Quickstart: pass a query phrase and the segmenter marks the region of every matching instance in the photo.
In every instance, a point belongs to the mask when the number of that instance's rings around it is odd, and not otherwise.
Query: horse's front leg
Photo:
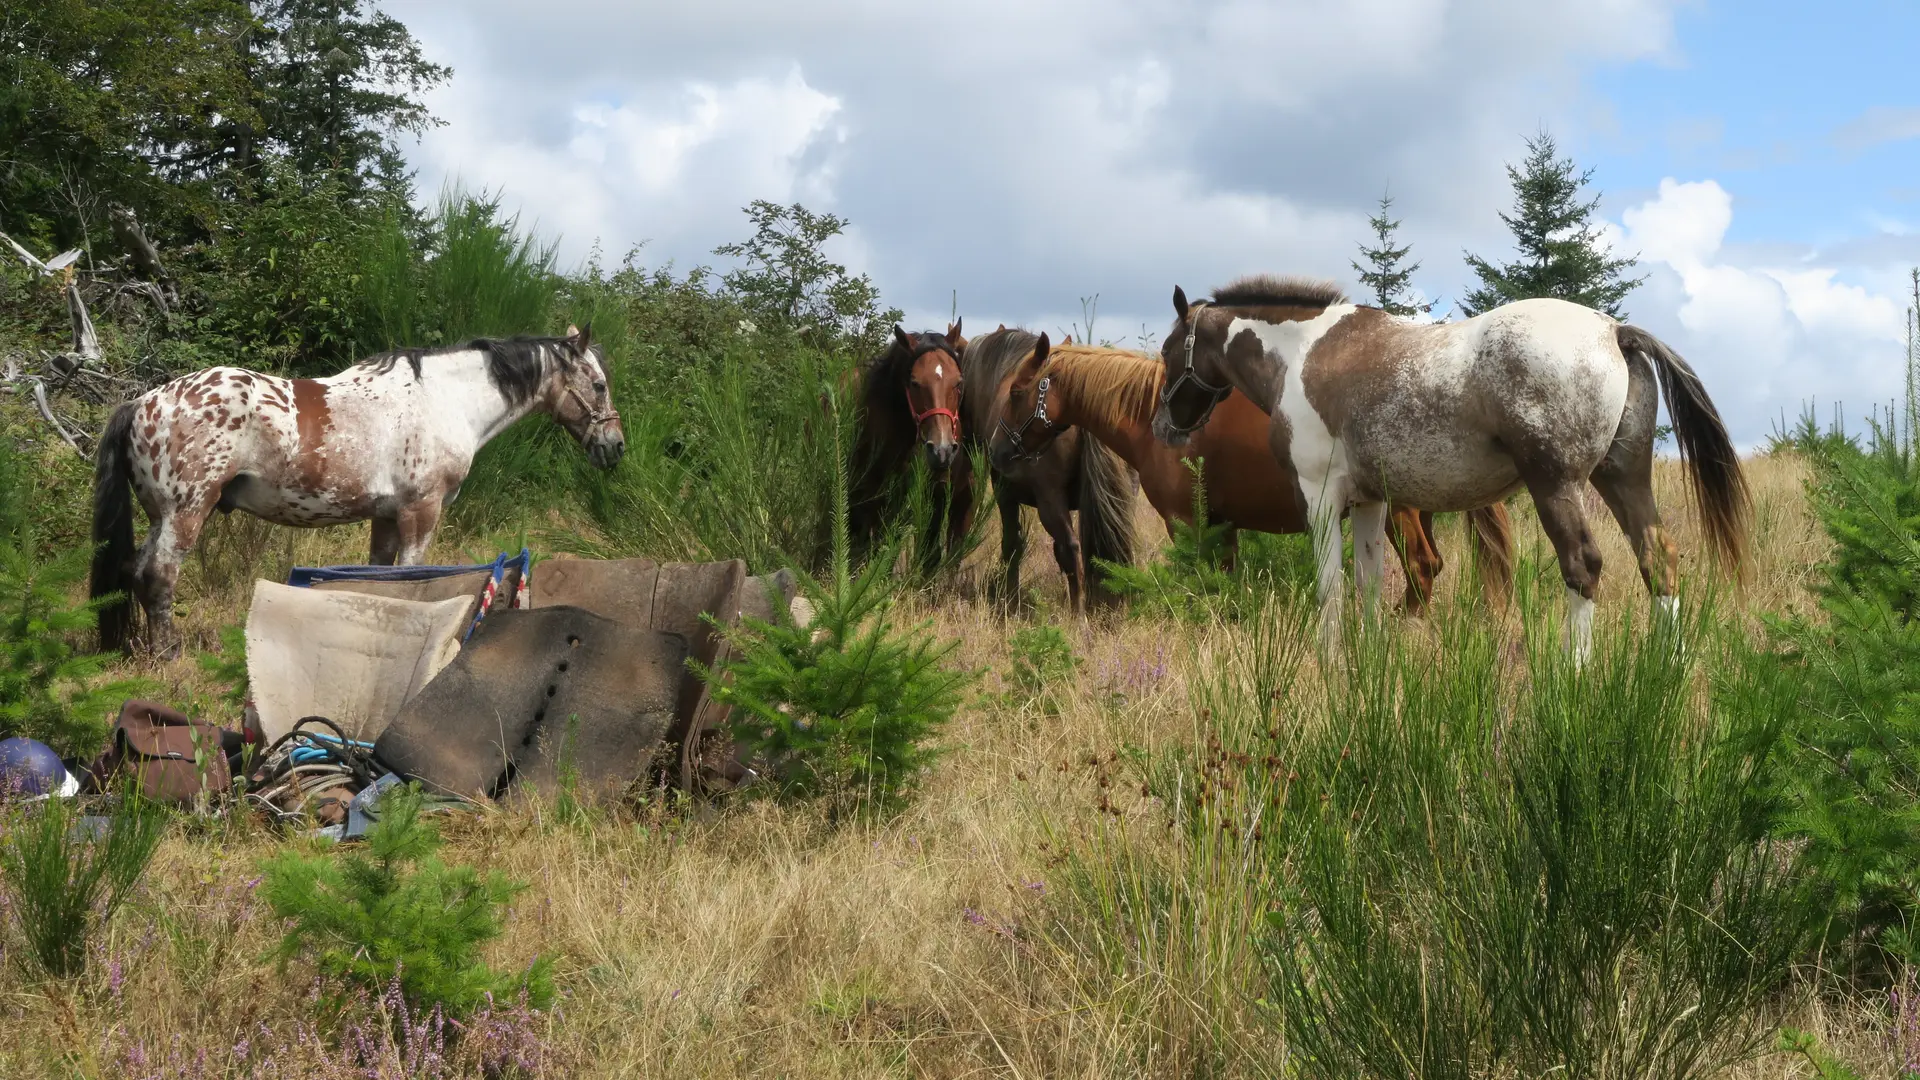
[[[1009,491],[1005,480],[995,485],[996,502],[1001,525],[1001,561],[1000,602],[1009,605],[1017,605],[1019,601],[1020,564],[1024,555],[1025,544],[1020,502]]]
[[[1388,508],[1385,502],[1376,501],[1356,504],[1351,511],[1355,560],[1355,581],[1370,617],[1377,613],[1384,577],[1386,540],[1385,529]]]
[[[1061,485],[1041,485],[1037,492],[1036,507],[1041,523],[1053,540],[1053,551],[1057,565],[1067,580],[1070,610],[1077,616],[1084,614],[1082,550],[1075,532],[1065,492]]]
[[[399,545],[397,565],[418,565],[423,560],[432,540],[442,513],[442,501],[436,497],[407,505],[400,510],[396,523]]]
[[[396,565],[401,548],[400,528],[397,517],[385,518],[376,517],[372,520],[369,564],[379,566]]]

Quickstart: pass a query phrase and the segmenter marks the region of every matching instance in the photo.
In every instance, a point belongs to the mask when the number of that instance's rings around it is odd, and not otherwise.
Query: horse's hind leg
[[[1657,405],[1655,382],[1636,355],[1632,360],[1628,406],[1613,444],[1591,476],[1591,482],[1602,497],[1634,550],[1643,581],[1653,599],[1656,613],[1670,617],[1677,615],[1677,548],[1665,531],[1653,498],[1652,479],[1653,448],[1652,423]]]
[[[1568,596],[1567,644],[1577,666],[1584,663],[1591,650],[1594,599],[1601,571],[1601,556],[1584,515],[1577,482],[1529,479],[1528,484],[1543,529],[1556,550]]]
[[[1422,614],[1431,598],[1435,581],[1443,566],[1432,532],[1433,512],[1394,506],[1388,519],[1387,530],[1389,540],[1400,552],[1406,583],[1402,606],[1407,615],[1417,616]]]
[[[182,644],[172,620],[173,601],[180,571],[187,555],[196,544],[213,505],[213,499],[202,499],[200,503],[180,506],[154,523],[136,563],[134,574],[134,588],[148,618],[148,647],[158,658],[169,660],[177,658],[182,653]]]

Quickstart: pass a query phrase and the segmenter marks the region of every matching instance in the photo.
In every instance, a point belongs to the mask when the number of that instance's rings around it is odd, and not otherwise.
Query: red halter
[[[952,420],[957,429],[960,422],[958,414],[953,410],[942,407],[935,406],[923,412],[915,410],[911,398],[910,388],[906,393],[906,397],[909,411],[917,424],[923,422],[927,417],[945,415]]]

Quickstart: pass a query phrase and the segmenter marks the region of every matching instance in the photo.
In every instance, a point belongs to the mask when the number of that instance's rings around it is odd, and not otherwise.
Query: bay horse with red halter
[[[1356,582],[1370,602],[1378,596],[1388,498],[1442,512],[1490,505],[1525,487],[1557,555],[1568,598],[1566,644],[1578,664],[1589,654],[1600,558],[1582,508],[1581,487],[1595,486],[1633,548],[1659,622],[1677,623],[1677,550],[1662,526],[1652,489],[1654,431],[1662,391],[1706,535],[1723,567],[1739,572],[1751,499],[1737,454],[1699,378],[1682,359],[1650,333],[1589,308],[1556,299],[1519,300],[1455,323],[1413,324],[1374,308],[1351,305],[1331,283],[1258,276],[1237,280],[1206,300],[1191,302],[1175,288],[1176,321],[1161,350],[1165,381],[1154,419],[1155,436],[1176,446],[1185,443],[1233,389],[1270,406],[1269,446],[1295,482],[1316,536],[1323,647],[1337,643],[1343,580],[1339,519],[1351,512]]]
[[[917,455],[923,452],[932,476],[930,520],[925,523],[921,547],[923,567],[931,569],[968,534],[973,519],[973,465],[964,448],[960,410],[963,385],[962,354],[967,344],[958,320],[944,332],[908,333],[896,326],[887,350],[866,364],[860,374],[858,416],[855,441],[849,456],[849,533],[856,558],[866,556],[897,512]]]
[[[167,656],[180,651],[170,616],[178,572],[212,512],[241,510],[275,524],[308,528],[372,520],[371,564],[416,564],[427,550],[444,508],[454,500],[479,448],[531,412],[549,414],[582,444],[594,466],[611,470],[624,454],[625,438],[610,393],[604,356],[587,329],[570,327],[565,337],[480,338],[451,348],[401,350],[370,357],[329,378],[286,379],[232,367],[215,367],[178,378],[116,408],[98,445],[94,486],[92,596],[122,595],[98,612],[101,649],[128,646],[135,598],[147,614],[149,646]],[[151,524],[144,544],[135,553],[132,499],[137,498]]]
[[[1084,613],[1088,597],[1103,605],[1115,599],[1089,570],[1097,559],[1128,565],[1134,560],[1133,474],[1121,458],[1093,436],[1077,429],[1060,434],[1035,458],[998,465],[989,463],[1002,530],[1002,569],[998,590],[1003,602],[1018,602],[1020,564],[1026,546],[1020,507],[1035,506],[1042,525],[1052,539],[1055,560],[1067,582],[1069,607],[1077,614]],[[968,373],[962,411],[968,443],[984,445],[995,421],[1003,412],[1011,372],[1033,352],[1041,336],[1003,326],[970,342],[964,352]]]
[[[1143,492],[1170,529],[1173,521],[1192,523],[1195,478],[1189,464],[1198,457],[1204,476],[1207,520],[1229,526],[1226,539],[1229,568],[1239,528],[1286,535],[1308,531],[1305,507],[1291,479],[1268,447],[1269,416],[1238,391],[1231,392],[1185,445],[1175,449],[1156,439],[1151,428],[1165,376],[1160,360],[1148,354],[1119,349],[1067,344],[1052,348],[1043,333],[1033,352],[1011,372],[1002,413],[994,419],[989,457],[997,468],[1037,456],[1064,430],[1080,427],[1117,452],[1139,475]],[[1443,563],[1433,539],[1431,512],[1396,505],[1388,521],[1389,536],[1401,552],[1407,583],[1402,607],[1412,615],[1424,611]],[[1475,547],[1486,595],[1498,605],[1510,594],[1512,570],[1511,525],[1503,503],[1468,511],[1469,535]]]

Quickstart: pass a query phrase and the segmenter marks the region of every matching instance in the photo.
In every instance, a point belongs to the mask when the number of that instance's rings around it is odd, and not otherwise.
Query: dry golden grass
[[[1061,894],[1069,888],[1062,852],[1125,841],[1140,860],[1178,861],[1155,811],[1106,759],[1125,745],[1153,749],[1200,738],[1186,694],[1190,674],[1213,666],[1224,630],[1100,619],[1069,634],[1084,662],[1078,678],[1040,702],[1000,694],[1013,624],[978,601],[917,602],[941,636],[961,639],[961,662],[989,668],[980,697],[947,733],[950,748],[911,810],[885,826],[830,829],[806,811],[761,804],[683,814],[631,809],[566,826],[538,808],[488,812],[447,822],[450,858],[502,869],[528,884],[493,955],[503,964],[522,964],[538,952],[558,953],[563,1002],[546,1027],[550,1076],[771,1077],[1092,1077],[1262,1073],[1275,1049],[1248,1002],[1247,909],[1208,912],[1202,934],[1140,942],[1136,970],[1117,973],[1091,961]],[[12,966],[0,977],[0,1076],[146,1076],[123,1062],[127,1046],[204,1048],[217,1076],[236,1040],[314,1020],[308,975],[296,966],[283,974],[262,959],[276,935],[248,891],[260,859],[289,841],[255,823],[241,820],[177,825],[136,900],[115,922],[101,960],[73,986],[47,987]],[[181,611],[191,647],[211,647],[218,626],[241,620],[253,576],[282,577],[290,564],[361,560],[365,529],[293,534],[237,518],[217,526],[184,580]],[[1757,512],[1752,576],[1731,607],[1754,612],[1806,604],[1806,577],[1823,542],[1801,499],[1802,466],[1787,457],[1752,462]],[[1595,517],[1607,564],[1602,609],[1637,612],[1646,602],[1623,539],[1602,512]],[[1794,1017],[1862,1060],[1886,1059],[1866,1018],[1807,1006]],[[1662,468],[1660,496],[1690,567],[1701,545],[1675,469]],[[177,701],[212,696],[191,660],[151,669]],[[1530,512],[1517,509],[1521,549],[1557,592],[1557,574]],[[1030,543],[1026,579],[1057,598],[1061,586],[1043,541]],[[1440,538],[1450,562],[1437,603],[1447,604],[1467,559],[1457,525]],[[1775,1057],[1741,1075],[1804,1075],[1794,1063]],[[434,551],[441,562],[490,556],[497,548]],[[1141,523],[1149,548],[1165,535],[1142,502]]]

